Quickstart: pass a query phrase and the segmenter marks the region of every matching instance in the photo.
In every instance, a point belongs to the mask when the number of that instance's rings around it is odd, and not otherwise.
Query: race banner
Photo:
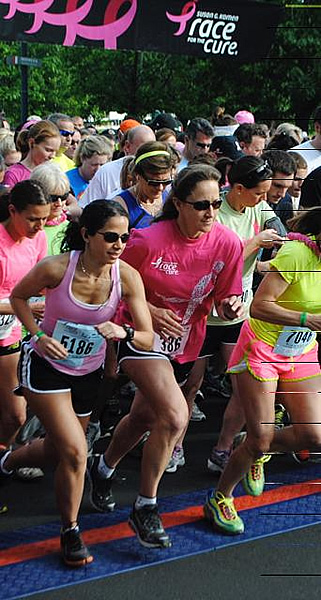
[[[172,54],[191,55],[201,58],[217,58],[251,61],[266,57],[272,44],[276,28],[282,16],[282,6],[252,1],[217,2],[209,0],[12,0],[0,0],[0,39],[8,41],[19,41],[53,43],[68,46],[76,45],[102,47],[106,49],[127,49],[162,52]]]

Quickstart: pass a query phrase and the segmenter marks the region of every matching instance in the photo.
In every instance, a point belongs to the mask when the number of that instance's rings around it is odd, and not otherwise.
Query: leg
[[[10,355],[0,356],[0,444],[7,447],[12,443],[19,429],[26,419],[26,403],[24,397],[14,395],[13,390],[18,384],[17,375],[17,368],[19,357],[19,352]]]
[[[148,428],[152,431],[144,447],[142,464],[141,495],[152,497],[156,495],[159,481],[163,473],[176,442],[186,425],[187,419],[187,406],[183,395],[174,377],[173,370],[169,362],[161,359],[139,361],[139,369],[137,369],[137,361],[128,359],[124,363],[124,370],[139,389],[128,416],[123,418],[116,429],[111,443],[105,455],[106,463],[111,467],[116,466],[121,459],[139,440]]]
[[[247,432],[247,437],[244,443],[237,448],[233,453],[225,469],[220,478],[218,485],[218,490],[226,496],[231,496],[235,486],[245,475],[256,460],[269,450],[274,432],[274,404],[277,382],[262,382],[253,378],[249,372],[245,372],[237,375],[238,385],[242,392],[241,400],[246,420]]]
[[[6,470],[14,469],[20,466],[29,466],[31,462],[40,466],[56,461],[57,465],[55,476],[55,484],[57,503],[62,519],[62,523],[66,527],[76,523],[83,490],[87,454],[84,433],[73,410],[69,393],[45,394],[38,394],[25,390],[26,396],[31,409],[39,418],[47,431],[47,438],[45,442],[37,441],[12,452],[6,462]]]
[[[297,382],[280,382],[279,386],[280,392],[284,395],[286,406],[289,411],[293,425],[275,432],[271,447],[273,451],[286,452],[308,448],[314,450],[320,449],[321,441],[321,404],[320,400],[321,382],[321,376]]]

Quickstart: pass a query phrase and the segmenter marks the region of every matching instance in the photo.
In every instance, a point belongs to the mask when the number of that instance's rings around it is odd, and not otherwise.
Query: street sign
[[[34,67],[41,67],[43,62],[39,59],[29,57],[25,56],[7,56],[6,59],[6,64],[9,65],[21,66]]]

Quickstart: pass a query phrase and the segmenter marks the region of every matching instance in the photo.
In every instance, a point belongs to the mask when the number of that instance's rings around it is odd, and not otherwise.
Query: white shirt
[[[298,152],[306,161],[308,166],[308,173],[317,168],[321,166],[321,150],[315,149],[311,142],[312,141],[306,141],[290,149],[291,152],[294,151]]]
[[[120,189],[120,174],[125,157],[122,157],[114,161],[109,162],[100,167],[90,182],[87,188],[79,201],[79,205],[83,208],[94,200],[101,199],[110,199],[115,196],[115,192]]]

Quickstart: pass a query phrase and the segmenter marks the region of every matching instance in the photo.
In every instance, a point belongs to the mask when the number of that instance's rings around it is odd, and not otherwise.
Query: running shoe
[[[254,496],[260,496],[263,492],[265,482],[264,469],[263,464],[267,462],[271,459],[271,454],[265,454],[252,464],[247,474],[243,478],[241,482],[244,490],[248,494]],[[233,450],[245,441],[248,432],[241,432],[234,437],[233,446]]]
[[[176,472],[178,467],[186,465],[185,464],[185,460],[183,447],[175,446],[171,457],[165,470],[166,472],[171,473]]]
[[[85,545],[80,534],[78,525],[70,529],[64,530],[66,531],[61,531],[60,542],[62,557],[65,564],[71,567],[80,567],[90,563],[93,561],[93,557]]]
[[[4,448],[0,450],[0,481],[1,479],[3,480],[13,475],[13,471],[9,472],[5,472],[3,469],[3,465],[8,456],[10,455],[11,451],[6,448]]]
[[[206,420],[206,416],[200,409],[196,403],[197,402],[194,402],[192,412],[190,419],[192,421],[196,422],[200,422],[204,420]]]
[[[4,514],[4,513],[8,512],[8,508],[7,505],[3,504],[0,501],[0,514]]]
[[[213,448],[211,452],[210,456],[207,461],[207,467],[210,472],[215,473],[222,473],[229,459],[231,452],[225,450],[221,451]]]
[[[229,399],[232,393],[232,388],[229,376],[227,375],[214,375],[209,372],[205,377],[202,386],[202,390],[206,394],[217,396],[227,399]]]
[[[253,463],[247,474],[243,477],[242,481],[242,485],[246,493],[252,496],[258,496],[263,493],[265,481],[264,470],[263,464],[267,462],[271,459],[271,454],[265,454],[260,458]]]
[[[137,510],[134,505],[129,517],[129,525],[137,535],[140,543],[144,546],[150,548],[167,548],[171,547],[171,541],[162,524],[161,518],[159,514],[157,505],[145,506]]]
[[[306,462],[319,463],[321,462],[321,453],[308,450],[299,450],[301,451],[296,451],[292,452],[292,456],[297,463],[301,464]]]
[[[240,534],[244,532],[244,524],[242,520],[235,509],[233,497],[225,497],[221,492],[209,491],[204,508],[204,512],[205,518],[211,522],[216,529],[223,533],[234,535]]]
[[[290,418],[288,413],[285,407],[281,404],[275,404],[275,429],[282,429],[287,426],[288,426],[290,422]]]
[[[110,512],[114,510],[115,502],[112,491],[113,476],[109,478],[104,478],[99,474],[98,467],[100,459],[100,455],[93,455],[89,460],[90,462],[87,471],[88,477],[90,484],[90,495],[89,495],[92,506],[101,512]]]
[[[88,455],[92,455],[93,449],[94,444],[100,437],[101,432],[100,431],[100,426],[99,422],[95,422],[89,421],[85,435],[87,444],[87,449]]]

